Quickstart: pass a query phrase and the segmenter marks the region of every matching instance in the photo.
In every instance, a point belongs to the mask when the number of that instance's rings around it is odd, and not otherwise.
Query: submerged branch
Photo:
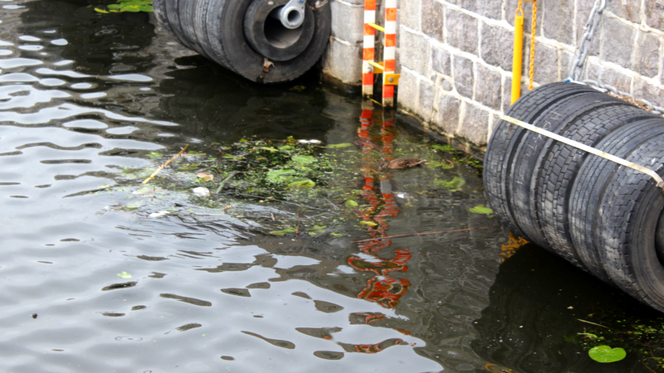
[[[176,155],[170,159],[156,170],[155,172],[142,182],[142,184],[146,184],[151,180],[164,168],[169,164],[179,157],[183,153],[185,152],[189,145],[190,144],[186,144],[184,148]]]

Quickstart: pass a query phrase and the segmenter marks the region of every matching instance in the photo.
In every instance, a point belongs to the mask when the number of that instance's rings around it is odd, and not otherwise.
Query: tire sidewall
[[[220,42],[218,46],[228,62],[237,73],[253,81],[261,81],[266,83],[286,81],[296,78],[312,67],[322,54],[328,42],[331,29],[331,17],[329,3],[313,12],[315,17],[314,35],[310,43],[301,54],[289,61],[270,61],[274,64],[267,73],[263,74],[264,57],[253,50],[244,37],[244,20],[246,11],[252,0],[227,0],[214,2],[209,10],[216,19],[211,30]]]

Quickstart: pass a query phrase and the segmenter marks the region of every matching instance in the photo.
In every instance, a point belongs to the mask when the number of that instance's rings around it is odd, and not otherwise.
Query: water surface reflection
[[[320,85],[315,73],[287,85],[261,86],[246,82],[182,49],[145,14],[104,15],[93,12],[84,1],[4,1],[0,14],[0,222],[2,229],[0,313],[0,370],[9,372],[182,371],[397,372],[483,372],[487,363],[527,372],[563,371],[573,365],[540,361],[525,364],[503,349],[526,351],[538,341],[519,346],[495,343],[513,323],[491,324],[494,318],[532,317],[540,309],[529,303],[517,310],[510,308],[520,302],[502,300],[503,287],[522,280],[502,280],[520,254],[501,264],[500,245],[506,240],[493,218],[468,212],[470,207],[485,203],[477,171],[459,162],[445,169],[431,146],[388,114]],[[349,143],[363,162],[350,189],[358,190],[365,226],[349,225],[345,236],[277,237],[256,233],[262,222],[251,217],[259,213],[280,215],[279,205],[246,204],[253,215],[233,216],[208,209],[190,196],[158,191],[144,193],[128,172],[156,166],[150,152],[175,153],[187,143],[195,150],[215,156],[211,143],[227,144],[245,138],[281,139],[292,136],[334,144]],[[384,170],[380,163],[398,157],[429,157],[432,164],[407,170]],[[486,227],[488,229],[386,240],[388,236]],[[150,217],[156,205],[179,208],[188,214]],[[134,210],[114,208],[137,201],[151,201]],[[465,181],[452,188],[443,186],[455,178]],[[573,346],[563,353],[576,354]]]

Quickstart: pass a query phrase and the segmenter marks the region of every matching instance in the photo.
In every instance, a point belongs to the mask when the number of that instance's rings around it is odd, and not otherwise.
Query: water
[[[262,234],[271,223],[258,215],[288,216],[293,210],[279,204],[243,200],[244,218],[199,205],[186,194],[164,191],[137,196],[138,184],[126,171],[153,167],[189,144],[196,151],[214,153],[212,143],[229,144],[243,138],[284,139],[288,136],[334,143],[353,143],[356,154],[421,156],[432,145],[396,121],[362,112],[360,101],[319,84],[315,73],[287,85],[259,86],[240,79],[182,49],[145,14],[98,15],[83,1],[1,1],[0,6],[0,226],[2,231],[0,313],[0,371],[7,372],[438,372],[609,372],[646,371],[632,350],[626,361],[608,366],[591,362],[579,344],[564,338],[585,331],[578,319],[599,312],[652,315],[622,295],[536,247],[526,246],[513,254],[503,244],[508,240],[494,219],[468,210],[485,203],[477,170],[457,162],[452,170],[424,167],[382,173],[383,181],[362,178],[379,174],[367,164],[357,169],[354,189],[364,191],[356,199],[364,206],[375,205],[365,219],[377,224],[375,229],[349,225],[345,236],[275,236]],[[354,243],[375,236],[481,228],[463,232]],[[432,179],[451,181],[456,175],[466,182],[459,188],[432,184]],[[181,211],[158,219],[149,215],[177,203]],[[147,155],[159,151],[169,156],[155,161]],[[140,209],[123,208],[139,200]]]

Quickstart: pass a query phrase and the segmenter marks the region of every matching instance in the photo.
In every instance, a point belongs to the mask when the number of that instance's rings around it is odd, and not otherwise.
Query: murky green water
[[[525,246],[512,256],[505,236],[494,219],[468,210],[485,202],[477,171],[458,161],[446,170],[441,165],[453,158],[381,112],[362,112],[361,101],[319,84],[315,73],[288,85],[260,86],[243,80],[184,51],[145,14],[97,15],[85,1],[41,1],[0,1],[0,225],[2,233],[0,256],[0,370],[4,372],[472,372],[646,372],[641,356],[632,350],[623,362],[603,366],[589,359],[578,340],[586,325],[579,321],[603,315],[614,325],[626,313],[652,323],[655,316],[626,297],[536,247]],[[213,197],[218,204],[234,206],[229,210],[210,208],[187,192],[158,189],[145,193],[134,170],[153,169],[189,143],[192,150],[214,156],[218,147],[244,139],[286,139],[319,139],[325,144],[351,143],[347,157],[360,161],[343,169],[362,213],[353,214],[320,200],[315,209],[226,195]],[[381,170],[373,160],[400,157],[426,157],[430,165],[402,170]],[[305,232],[306,220],[322,213],[343,230],[312,236]],[[303,220],[302,234],[268,235],[280,221]],[[415,233],[471,229],[447,234],[411,236]],[[158,217],[152,213],[170,209],[170,214]],[[383,241],[382,236],[412,235]],[[189,161],[208,157],[188,155]],[[149,158],[153,151],[166,156]],[[465,183],[448,184],[457,177]]]

